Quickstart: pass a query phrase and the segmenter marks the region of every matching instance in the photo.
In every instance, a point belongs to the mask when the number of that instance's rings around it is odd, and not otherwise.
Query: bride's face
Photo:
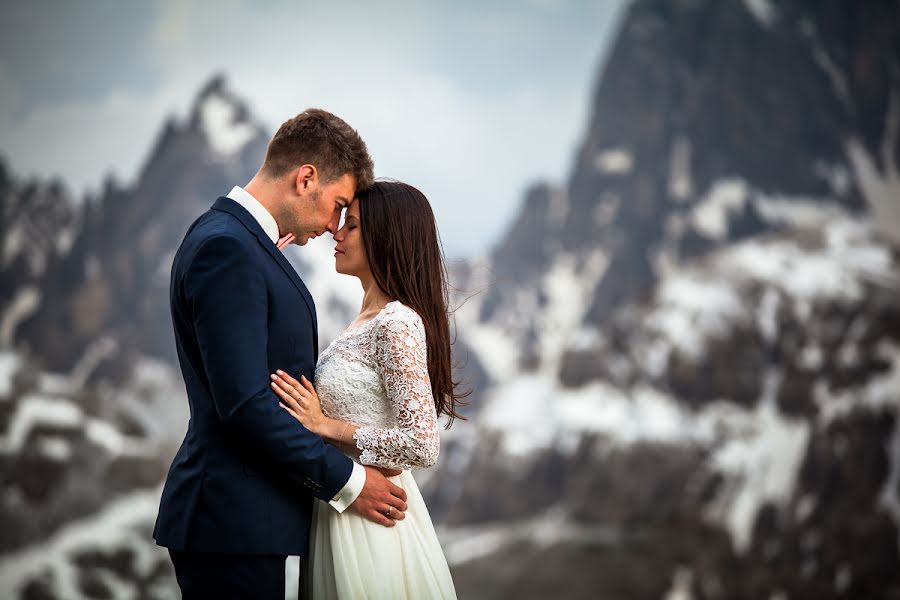
[[[369,272],[369,268],[364,247],[360,225],[359,201],[354,199],[346,211],[343,225],[334,236],[336,242],[335,255],[335,267],[338,272],[347,275],[360,276]]]

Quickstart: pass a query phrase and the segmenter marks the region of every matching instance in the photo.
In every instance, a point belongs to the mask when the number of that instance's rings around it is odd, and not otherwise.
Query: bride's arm
[[[347,455],[360,457],[361,451],[355,443],[352,436],[358,428],[353,424],[327,417],[322,413],[317,394],[313,386],[302,376],[299,382],[288,374],[280,370],[271,376],[273,389],[282,401],[280,405],[305,427]],[[376,467],[386,478],[400,475],[401,470],[390,466],[372,463],[370,466]]]
[[[353,436],[358,428],[353,424],[326,416],[323,412],[314,386],[303,375],[300,382],[284,371],[279,370],[271,376],[271,386],[282,401],[280,405],[289,412],[305,427],[331,444],[358,457],[361,451],[357,449]]]
[[[398,313],[377,323],[372,331],[372,348],[377,372],[381,377],[387,397],[397,422],[397,428],[383,428],[367,426],[356,428],[352,435],[361,451],[360,460],[362,464],[404,469],[429,467],[435,464],[439,453],[440,441],[437,415],[427,365],[427,346],[424,325],[417,314],[410,310]]]
[[[427,368],[427,347],[424,326],[417,314],[410,312],[379,322],[373,330],[373,350],[376,366],[398,424],[397,428],[362,427],[323,415],[314,386],[302,376],[299,382],[280,370],[272,375],[272,387],[282,400],[282,406],[307,428],[329,442],[358,457],[362,464],[395,469],[425,468],[435,464],[439,451],[440,442],[436,409]]]

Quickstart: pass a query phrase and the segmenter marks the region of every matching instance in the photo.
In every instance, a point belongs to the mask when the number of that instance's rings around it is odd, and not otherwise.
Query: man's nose
[[[334,236],[338,230],[339,221],[340,217],[339,213],[333,217],[326,227],[327,231],[328,231]]]

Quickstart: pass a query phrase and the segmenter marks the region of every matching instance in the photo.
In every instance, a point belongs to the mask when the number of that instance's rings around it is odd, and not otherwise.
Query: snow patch
[[[219,94],[214,93],[205,98],[200,108],[200,114],[201,124],[209,144],[213,151],[224,156],[230,156],[235,154],[256,135],[257,131],[253,125],[240,119],[239,109],[230,100]]]
[[[68,399],[50,398],[37,395],[27,395],[20,400],[10,420],[6,433],[0,437],[0,454],[13,455],[21,451],[29,434],[35,427],[42,425],[64,429],[76,429],[83,423],[83,410]]]
[[[895,90],[892,95],[881,150],[881,156],[877,158],[870,155],[861,140],[852,137],[846,141],[845,148],[853,168],[856,180],[871,209],[873,221],[880,232],[896,243],[900,244],[900,172],[894,150],[900,143],[900,91]],[[884,166],[884,171],[879,170],[878,163]]]
[[[70,390],[78,390],[82,389],[90,376],[105,360],[113,356],[118,348],[118,342],[110,336],[104,336],[92,342],[85,351],[83,356],[79,360],[73,367],[69,375]]]
[[[814,510],[817,502],[816,497],[812,494],[804,494],[796,503],[794,516],[797,521],[802,523],[807,520]]]
[[[856,300],[862,296],[862,277],[891,277],[894,272],[890,250],[871,241],[871,227],[865,223],[842,219],[825,224],[823,234],[826,243],[824,248],[805,248],[796,240],[748,240],[728,249],[717,258],[719,272],[734,278],[751,279],[783,291],[796,301],[831,300],[835,299]]]
[[[482,324],[472,327],[467,327],[464,332],[460,327],[460,337],[464,339],[467,345],[476,356],[490,378],[495,381],[503,381],[512,373],[516,372],[518,359],[521,349],[505,328],[496,326]]]
[[[812,371],[818,371],[824,363],[824,354],[822,348],[814,342],[811,342],[803,347],[800,352],[798,363],[805,369]]]
[[[72,448],[71,444],[67,439],[55,436],[41,438],[38,443],[38,452],[42,455],[51,460],[59,462],[66,462],[70,460],[72,456]]]
[[[79,570],[72,560],[77,553],[90,550],[105,551],[112,549],[126,549],[132,551],[136,573],[148,578],[159,559],[168,560],[165,550],[154,545],[145,533],[152,528],[157,511],[161,488],[136,492],[115,500],[99,513],[69,524],[45,541],[25,548],[0,559],[0,598],[18,598],[22,584],[47,572],[53,573],[52,579],[48,579],[56,598],[80,598],[83,594],[78,583]],[[138,597],[134,583],[115,578],[116,598]],[[175,595],[177,590],[167,590],[167,595]]]
[[[558,446],[560,440],[587,434],[601,434],[613,445],[625,447],[641,442],[701,444],[707,445],[719,442],[734,429],[744,431],[751,425],[749,413],[728,402],[714,402],[707,405],[702,412],[691,412],[676,399],[652,387],[640,386],[625,390],[602,380],[574,390],[562,387],[552,373],[518,374],[509,384],[490,389],[486,394],[485,407],[479,418],[479,424],[490,431],[502,434],[502,448],[511,458],[523,457],[540,450]]]
[[[761,26],[765,28],[770,28],[775,22],[777,18],[777,10],[771,0],[744,0],[745,7],[748,11]]]
[[[164,443],[173,442],[180,442],[190,415],[182,377],[176,368],[162,361],[142,357],[133,367],[132,376],[126,388],[102,389],[105,398],[114,395],[117,408],[132,421],[139,424],[148,438]],[[95,430],[94,434],[101,438],[104,434]]]
[[[822,227],[834,220],[849,216],[845,210],[838,204],[817,199],[792,196],[756,194],[753,199],[754,207],[764,220],[772,224],[785,225],[794,228],[804,228],[813,229]]]
[[[673,145],[670,157],[668,184],[668,191],[671,198],[677,202],[686,202],[693,193],[693,182],[690,171],[692,146],[689,140],[683,136],[679,136]]]
[[[74,243],[76,231],[71,227],[66,229],[59,231],[55,239],[57,253],[63,255],[69,252]]]
[[[36,286],[27,286],[18,290],[15,296],[8,306],[0,319],[0,347],[8,348],[12,346],[14,341],[14,336],[16,329],[21,322],[32,314],[39,306],[41,297],[40,293]]]
[[[874,241],[871,225],[863,220],[841,217],[825,221],[808,235],[795,238],[753,238],[722,248],[699,266],[681,267],[672,264],[660,272],[660,280],[650,307],[643,319],[644,331],[650,337],[640,342],[641,367],[653,378],[664,375],[671,352],[677,350],[688,357],[699,359],[703,357],[708,340],[726,336],[737,327],[753,319],[764,339],[774,341],[778,334],[779,313],[784,302],[792,309],[794,317],[801,322],[807,320],[816,304],[836,300],[853,302],[861,299],[870,282],[894,288],[900,287],[900,281],[890,249]],[[811,367],[820,364],[823,358],[813,347],[807,349],[803,357]],[[759,302],[748,291],[763,289]]]
[[[16,222],[10,226],[8,230],[5,234],[5,238],[3,242],[2,261],[2,266],[5,268],[17,257],[25,246],[27,239],[20,222]]]
[[[482,322],[479,317],[484,297],[484,291],[495,285],[492,262],[483,257],[472,262],[469,271],[469,280],[463,283],[463,293],[469,295],[456,309],[454,314],[459,337],[476,357],[490,379],[494,381],[505,381],[510,375],[518,370],[518,361],[521,349],[515,338],[510,333],[510,329],[499,319],[495,319],[491,322]]]
[[[671,272],[662,282],[657,289],[654,309],[645,317],[648,329],[663,336],[671,345],[690,357],[699,358],[703,355],[706,340],[712,337],[723,335],[732,329],[735,324],[746,320],[749,315],[740,295],[727,281],[692,271]]]
[[[886,409],[900,413],[900,396],[897,392],[900,388],[900,346],[888,341],[881,341],[876,349],[877,356],[889,362],[889,368],[872,376],[862,386],[842,390],[837,393],[831,391],[825,382],[821,380],[816,383],[813,389],[813,397],[818,409],[818,426],[824,427],[836,420],[859,410],[874,412]]]
[[[36,394],[29,394],[22,398],[16,406],[4,435],[0,436],[0,454],[14,455],[22,451],[31,432],[38,427],[46,427],[76,431],[83,431],[87,439],[107,452],[110,456],[145,456],[153,450],[144,439],[123,435],[109,423],[97,418],[86,416],[81,408],[69,399],[48,397]]]
[[[767,287],[763,294],[757,310],[757,326],[765,341],[772,344],[777,338],[778,331],[777,318],[778,310],[780,303],[780,297],[777,291],[770,287]]]
[[[773,503],[782,509],[791,499],[798,471],[805,453],[809,436],[809,425],[804,421],[787,418],[778,411],[775,397],[780,385],[780,375],[774,370],[767,374],[762,395],[743,435],[734,435],[710,457],[712,466],[727,476],[722,489],[707,515],[715,521],[723,523],[730,532],[734,548],[739,553],[746,551],[751,541],[752,529],[759,510],[765,503]]]
[[[564,542],[581,544],[602,545],[611,545],[619,543],[621,535],[616,528],[604,525],[591,526],[573,522],[567,516],[567,510],[561,506],[554,506],[533,517],[514,522],[486,526],[442,527],[436,528],[448,564],[453,567],[486,557],[508,548],[512,548],[523,544],[545,548]]]
[[[8,399],[8,396],[12,393],[13,383],[13,379],[20,365],[20,358],[15,352],[9,351],[0,351],[0,401]]]
[[[512,457],[525,457],[537,451],[555,446],[558,440],[586,433],[604,434],[614,444],[629,445],[641,440],[672,441],[688,437],[688,419],[675,400],[650,388],[640,388],[629,393],[604,382],[597,382],[574,390],[562,388],[553,374],[519,374],[509,384],[489,390],[480,420],[481,426],[502,433],[502,446],[506,454]]]
[[[735,178],[729,178],[715,182],[707,193],[695,206],[692,212],[692,221],[696,229],[708,237],[719,240],[726,239],[729,229],[730,215],[744,211],[748,193],[748,186],[743,180]]]
[[[519,375],[506,385],[490,390],[479,422],[483,435],[499,435],[503,455],[514,464],[537,452],[554,448],[564,451],[564,440],[570,442],[585,434],[599,434],[614,446],[627,447],[646,442],[675,444],[707,448],[710,452],[709,467],[725,476],[722,491],[708,509],[707,518],[723,525],[730,531],[735,549],[743,553],[749,543],[753,524],[760,508],[770,502],[784,508],[792,497],[797,473],[806,449],[810,427],[805,421],[787,418],[778,411],[775,400],[781,377],[772,371],[767,377],[763,396],[752,411],[724,401],[708,403],[699,411],[690,410],[673,398],[651,387],[640,386],[626,391],[605,382],[596,382],[576,390],[561,388],[554,377],[544,374]]]
[[[564,349],[574,333],[581,328],[586,313],[594,296],[594,291],[608,265],[608,256],[603,251],[597,250],[582,261],[571,255],[562,255],[557,258],[544,277],[542,284],[547,303],[543,310],[535,311],[533,318],[537,326],[540,355],[545,368],[556,371]]]
[[[597,347],[601,345],[605,342],[605,338],[597,327],[583,326],[573,333],[568,348],[577,351],[586,351]]]
[[[694,596],[692,591],[693,573],[692,569],[687,567],[679,566],[673,575],[672,580],[672,585],[665,595],[663,600],[693,600]]]
[[[632,171],[634,161],[632,154],[623,148],[617,148],[599,152],[594,159],[594,166],[601,173],[609,175],[623,175]]]

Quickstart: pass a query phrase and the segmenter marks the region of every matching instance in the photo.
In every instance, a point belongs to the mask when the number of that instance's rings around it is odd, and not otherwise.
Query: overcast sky
[[[185,116],[198,89],[217,71],[226,74],[231,89],[247,101],[253,114],[273,132],[282,121],[311,105],[333,110],[361,132],[373,156],[377,175],[405,180],[421,188],[432,202],[449,256],[470,256],[489,250],[517,208],[525,188],[535,180],[565,181],[587,119],[588,102],[604,53],[618,25],[625,0],[568,1],[563,0],[327,3],[174,0],[170,2],[62,1],[0,3],[0,152],[17,175],[61,176],[77,194],[97,188],[107,172],[131,183],[167,114]]]

